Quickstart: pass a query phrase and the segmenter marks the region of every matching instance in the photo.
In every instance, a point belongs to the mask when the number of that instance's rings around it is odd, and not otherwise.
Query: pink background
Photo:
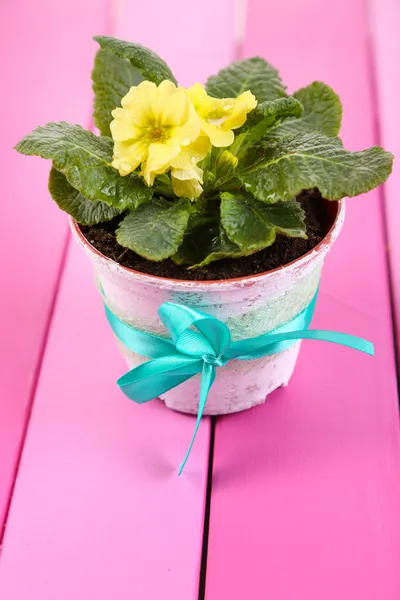
[[[128,402],[115,388],[115,379],[125,370],[106,324],[87,260],[69,240],[66,219],[51,202],[47,190],[48,163],[15,154],[11,147],[36,125],[61,119],[89,126],[92,100],[90,72],[96,45],[90,37],[103,33],[143,43],[162,55],[182,84],[202,81],[235,58],[260,54],[279,67],[290,91],[320,78],[340,93],[344,106],[343,141],[352,150],[380,143],[398,155],[399,44],[400,8],[397,0],[298,0],[264,1],[204,0],[200,3],[120,0],[3,0],[0,4],[0,30],[3,125],[0,141],[3,209],[1,280],[0,443],[0,600],[160,600],[222,599],[237,600],[338,600],[397,600],[400,596],[400,510],[398,404],[393,333],[400,303],[398,168],[384,188],[348,202],[345,228],[325,267],[315,325],[361,335],[376,343],[375,359],[328,344],[305,342],[291,387],[277,391],[265,405],[238,415],[203,421],[191,458],[182,478],[175,474],[195,424],[191,417],[170,412],[157,400],[143,407]]]

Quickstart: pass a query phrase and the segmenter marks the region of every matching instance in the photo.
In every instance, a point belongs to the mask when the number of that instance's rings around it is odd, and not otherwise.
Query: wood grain
[[[400,21],[400,4],[395,0],[369,0],[369,21],[371,36],[371,62],[374,69],[375,91],[380,116],[378,132],[379,136],[379,142],[394,154],[395,158],[393,172],[390,178],[384,186],[384,197],[388,242],[387,247],[390,265],[393,296],[393,306],[396,318],[397,336],[397,343],[399,343],[400,309],[400,242],[398,233],[400,220],[400,206],[398,201],[400,186],[400,169],[399,165],[400,145],[398,106],[396,100],[400,92],[399,64],[400,60],[400,38],[398,34],[398,29]]]
[[[77,247],[71,245],[47,345],[30,424],[10,512],[0,564],[0,597],[4,600],[80,600],[95,599],[186,600],[197,597],[202,546],[204,504],[208,464],[210,422],[204,419],[188,464],[182,476],[178,478],[177,471],[193,432],[195,418],[172,412],[157,400],[142,407],[129,402],[117,389],[114,381],[126,369],[107,324],[87,259]],[[228,0],[217,3],[206,0],[195,21],[184,0],[173,0],[164,12],[158,2],[116,4],[113,11],[114,35],[152,47],[166,58],[182,83],[199,80],[231,60],[233,43],[233,4]]]
[[[217,421],[216,431],[207,576],[206,599],[254,600],[333,599],[394,600],[400,595],[400,582],[397,567],[400,550],[400,518],[398,508],[400,497],[400,455],[396,379],[380,191],[348,201],[345,229],[326,263],[315,326],[361,335],[376,343],[375,359],[344,349],[317,342],[304,343],[297,370],[290,386],[275,393],[264,406]],[[317,0],[283,0],[270,10],[262,0],[250,0],[248,27],[244,49],[246,55],[260,54],[278,66],[291,91],[316,79],[327,80],[340,94],[344,103],[343,138],[348,147],[358,150],[375,143],[376,108],[373,99],[364,1],[322,3]]]
[[[94,32],[103,32],[105,22],[105,0],[89,0],[83,4],[77,0],[29,2],[22,0],[5,0],[0,5],[1,100],[3,120],[0,147],[0,158],[2,169],[3,228],[0,238],[1,266],[1,285],[0,306],[2,317],[1,333],[0,394],[0,542],[25,430],[39,369],[67,239],[67,220],[50,199],[47,189],[48,162],[19,155],[12,149],[16,142],[38,125],[42,125],[51,120],[67,120],[87,126],[90,118],[91,86],[89,75],[95,49],[91,37]]]

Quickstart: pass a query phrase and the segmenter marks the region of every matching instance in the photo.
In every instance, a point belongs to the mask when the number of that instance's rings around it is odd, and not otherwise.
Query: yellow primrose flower
[[[153,185],[155,175],[164,173],[171,167],[171,163],[184,151],[197,139],[200,133],[200,121],[184,88],[175,86],[172,82],[165,80],[157,87],[153,82],[143,81],[137,86],[132,86],[121,102],[122,108],[117,108],[111,113],[114,118],[110,125],[111,133],[115,143],[112,166],[119,170],[121,176],[127,175],[136,169],[141,163],[145,163],[142,173],[148,185]]]
[[[204,88],[201,84],[196,84],[188,89],[188,94],[201,120],[201,126],[202,130],[209,138],[213,146],[220,147],[226,147],[231,145],[234,140],[234,134],[232,130],[240,127],[245,123],[248,113],[256,107],[257,101],[254,95],[249,91],[244,92],[237,98],[233,98],[219,99],[208,96]]]
[[[185,147],[182,147],[178,155],[170,161],[173,188],[177,196],[181,197],[183,196],[192,199],[198,197],[202,190],[201,186],[203,173],[201,169],[196,166],[208,153],[211,149],[211,144],[208,137],[200,135],[197,140]],[[150,170],[149,161],[146,161],[142,166],[141,174],[151,186],[154,182],[154,177],[165,171]],[[177,177],[180,181],[196,179],[198,183],[186,186],[180,185],[174,185],[174,175],[179,171]],[[178,193],[177,189],[184,190],[191,190],[191,193]],[[154,167],[154,161],[152,166]]]

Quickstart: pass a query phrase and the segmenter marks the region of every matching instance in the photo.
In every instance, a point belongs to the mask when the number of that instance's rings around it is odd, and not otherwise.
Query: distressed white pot
[[[283,267],[262,274],[236,279],[206,282],[173,280],[140,273],[122,266],[101,254],[84,238],[75,221],[71,220],[71,229],[76,240],[83,248],[93,264],[97,278],[102,287],[107,305],[118,318],[140,330],[163,335],[166,331],[157,314],[158,307],[166,301],[184,304],[214,316],[226,323],[234,340],[258,336],[288,322],[304,309],[312,299],[317,289],[325,257],[338,236],[344,220],[344,203],[331,203],[333,225],[323,240],[309,253]],[[256,360],[244,361],[234,360],[217,370],[217,376],[209,395],[204,413],[214,415],[238,412],[264,402],[269,393],[282,386],[287,385],[293,373],[300,347],[300,341],[282,352]],[[200,378],[196,376],[161,396],[167,406],[175,410],[197,414]],[[146,359],[134,353],[118,342],[130,368],[135,367]]]

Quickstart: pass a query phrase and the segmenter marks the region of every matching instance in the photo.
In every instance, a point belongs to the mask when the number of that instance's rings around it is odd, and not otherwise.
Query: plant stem
[[[121,254],[117,257],[116,262],[120,262],[122,260],[129,250],[129,248],[125,248]]]

